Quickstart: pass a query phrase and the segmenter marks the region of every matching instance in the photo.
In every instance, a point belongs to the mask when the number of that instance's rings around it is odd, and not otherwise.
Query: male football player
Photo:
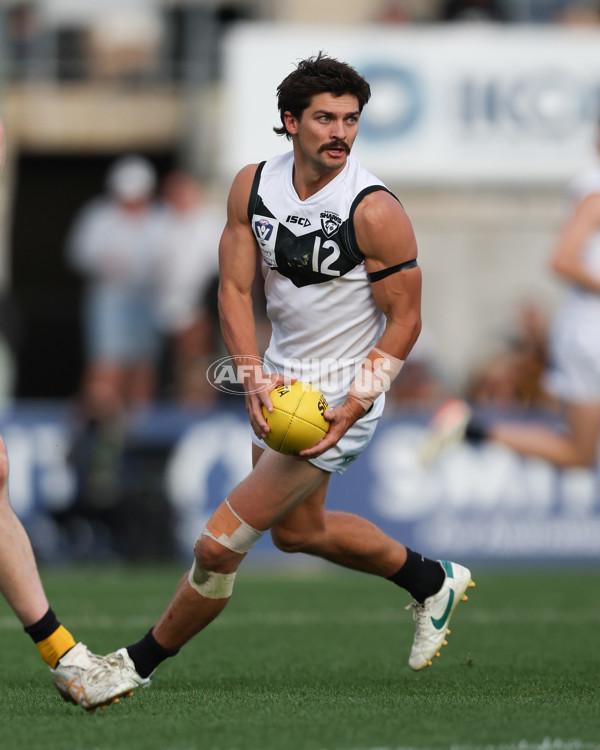
[[[237,569],[254,544],[268,530],[280,550],[315,555],[342,566],[386,578],[411,593],[417,627],[408,665],[416,671],[428,666],[446,642],[448,619],[472,582],[469,569],[452,562],[427,559],[386,535],[372,523],[353,514],[326,511],[326,493],[332,473],[341,473],[364,451],[383,411],[386,390],[398,374],[420,331],[421,276],[412,226],[400,202],[351,155],[363,107],[371,96],[368,82],[348,65],[323,54],[303,61],[277,88],[281,126],[275,131],[291,140],[292,151],[244,168],[236,175],[229,195],[227,223],[220,244],[220,308],[222,331],[229,352],[245,374],[246,404],[252,429],[254,468],[212,515],[195,544],[195,559],[157,624],[138,642],[106,658],[126,673],[147,681],[158,664],[178,650],[222,612],[231,596]],[[266,446],[263,440],[269,429],[261,408],[273,409],[268,389],[258,387],[267,377],[274,388],[285,376],[311,382],[322,391],[331,407],[324,415],[331,425],[324,439],[298,457],[280,454]],[[272,337],[265,355],[265,371],[253,372],[258,353],[251,295],[258,255],[261,259],[268,315],[272,324]]]

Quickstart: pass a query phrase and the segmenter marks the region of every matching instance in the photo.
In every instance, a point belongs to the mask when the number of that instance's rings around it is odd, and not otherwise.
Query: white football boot
[[[61,658],[55,668],[50,670],[53,677],[53,683],[65,700],[76,704],[87,710],[93,710],[99,707],[105,708],[112,703],[118,702],[120,698],[131,695],[134,689],[139,686],[149,686],[150,678],[141,678],[133,668],[131,674],[107,657],[95,655],[82,643],[78,643]]]
[[[453,612],[460,601],[467,601],[466,589],[475,586],[468,569],[455,563],[447,561],[440,561],[446,575],[444,582],[439,592],[427,598],[422,604],[415,600],[407,608],[413,608],[413,615],[416,625],[416,631],[408,663],[413,670],[417,671],[431,665],[434,657],[439,656],[441,647],[447,645],[446,636],[450,634],[448,625]]]
[[[467,426],[472,413],[467,403],[458,399],[449,399],[434,414],[428,427],[427,434],[419,452],[420,463],[425,467],[432,465],[443,451],[459,443],[464,439]]]
[[[129,655],[126,648],[123,647],[112,653],[107,654],[103,659],[115,670],[121,675],[121,679],[125,682],[135,683],[135,687],[149,687],[154,676],[154,672],[148,677],[144,678],[139,675],[135,668],[135,664]]]

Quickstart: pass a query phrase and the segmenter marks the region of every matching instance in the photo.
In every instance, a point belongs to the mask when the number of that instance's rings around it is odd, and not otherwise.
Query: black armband
[[[400,271],[416,267],[418,264],[416,259],[413,259],[394,266],[378,271],[367,274],[370,283],[378,281]]]

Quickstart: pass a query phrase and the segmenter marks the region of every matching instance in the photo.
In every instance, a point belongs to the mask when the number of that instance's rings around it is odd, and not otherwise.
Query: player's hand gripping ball
[[[273,406],[273,411],[269,412],[264,405],[261,409],[270,430],[264,439],[269,447],[282,453],[296,455],[301,451],[313,446],[322,439],[329,429],[329,422],[322,416],[329,408],[327,401],[321,392],[308,384],[298,381],[292,384],[279,385],[269,393]]]

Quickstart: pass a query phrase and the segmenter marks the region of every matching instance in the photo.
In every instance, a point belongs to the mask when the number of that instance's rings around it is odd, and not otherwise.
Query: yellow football
[[[322,415],[330,408],[323,394],[309,384],[298,381],[292,384],[279,385],[269,393],[273,406],[273,411],[269,412],[263,405],[263,415],[270,428],[265,440],[268,446],[282,453],[296,455],[302,450],[314,446],[328,431],[329,423]]]

